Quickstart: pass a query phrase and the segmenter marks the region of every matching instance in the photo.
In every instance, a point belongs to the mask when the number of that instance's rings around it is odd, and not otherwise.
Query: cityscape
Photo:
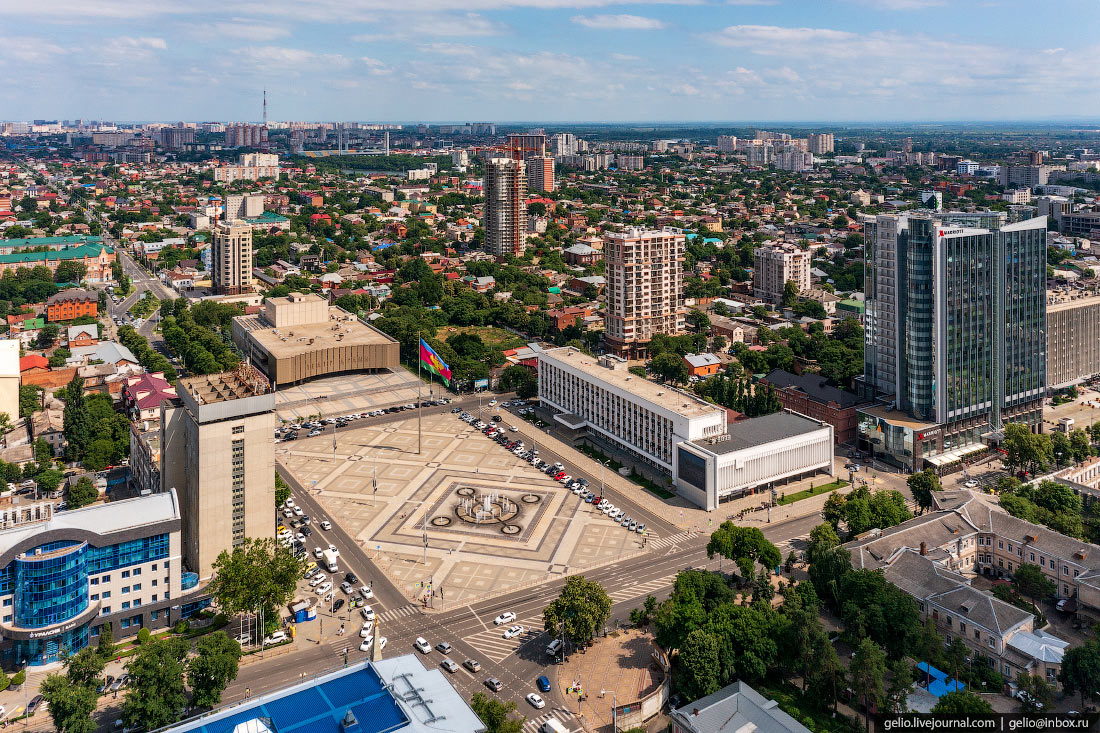
[[[831,1],[812,8],[771,0],[686,3],[481,3],[461,11],[424,2],[398,12],[368,3],[203,7],[106,1],[94,6],[4,6],[0,61],[11,81],[0,97],[0,727],[63,733],[749,733],[853,733],[909,727],[1096,727],[1100,718],[1100,251],[1100,138],[1088,43],[1079,29],[1007,19],[932,0]]]

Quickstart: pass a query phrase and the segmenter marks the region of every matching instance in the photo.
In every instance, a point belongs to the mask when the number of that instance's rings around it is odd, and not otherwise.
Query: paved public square
[[[642,537],[618,526],[580,498],[444,410],[424,411],[421,453],[417,454],[417,418],[374,424],[353,425],[338,432],[334,457],[332,433],[278,445],[277,460],[288,469],[411,599],[424,599],[438,611],[644,552]]]
[[[338,375],[311,380],[302,384],[279,388],[276,392],[276,409],[279,419],[290,421],[313,415],[331,416],[367,411],[397,405],[417,402],[418,381],[417,377],[403,367],[374,373],[361,373]],[[422,395],[428,398],[428,386],[423,386]]]

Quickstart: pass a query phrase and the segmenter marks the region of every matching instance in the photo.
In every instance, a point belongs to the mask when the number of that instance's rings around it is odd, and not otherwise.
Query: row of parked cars
[[[460,412],[459,417],[464,421],[481,430],[484,434],[521,459],[550,476],[624,528],[639,534],[646,534],[646,525],[626,514],[624,510],[614,505],[607,499],[590,490],[586,478],[575,478],[566,472],[564,465],[560,462],[551,463],[541,460],[537,449],[527,449],[522,440],[511,439],[505,431],[498,423],[499,418],[494,416],[488,424],[467,412]],[[507,430],[516,431],[514,426]]]

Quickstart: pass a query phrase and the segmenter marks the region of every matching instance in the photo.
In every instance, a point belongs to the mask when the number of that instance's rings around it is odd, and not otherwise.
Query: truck
[[[556,719],[554,718],[550,718],[545,721],[540,729],[541,733],[570,733],[569,729]]]
[[[337,572],[338,568],[337,562],[338,558],[338,551],[332,550],[325,550],[322,554],[322,561],[329,573],[333,573]]]

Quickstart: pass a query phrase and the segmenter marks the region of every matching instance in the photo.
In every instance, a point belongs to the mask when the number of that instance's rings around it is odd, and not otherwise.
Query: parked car
[[[503,612],[494,619],[494,625],[501,625],[515,621],[517,617],[515,613],[508,611],[509,612]]]
[[[443,654],[449,654],[453,649],[452,645],[448,642],[442,641],[435,646],[436,650]]]
[[[277,630],[263,640],[263,646],[278,644],[286,641],[288,638],[285,632],[281,630]]]
[[[427,640],[422,637],[417,637],[414,643],[414,648],[423,654],[429,654],[431,651],[431,647]]]
[[[488,677],[484,682],[485,686],[494,691],[494,692],[498,692],[502,689],[503,685],[498,678],[492,677]]]
[[[449,658],[445,658],[441,663],[441,667],[448,672],[453,674],[459,669],[459,665]]]
[[[468,658],[463,662],[462,666],[469,670],[472,674],[480,671],[481,667],[480,663],[473,659]]]

